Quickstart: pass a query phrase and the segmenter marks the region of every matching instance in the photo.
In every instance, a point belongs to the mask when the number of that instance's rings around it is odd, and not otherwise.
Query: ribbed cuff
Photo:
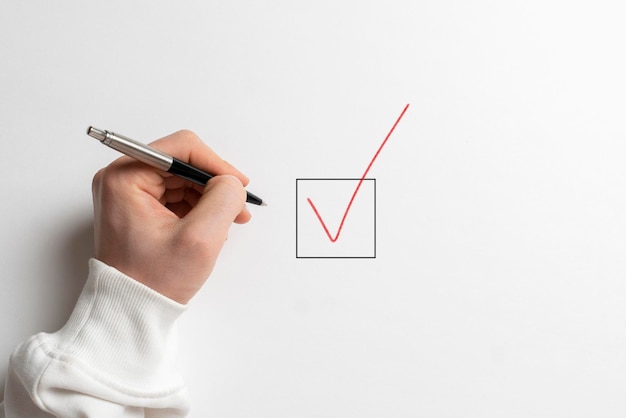
[[[51,336],[52,344],[59,355],[102,380],[120,383],[127,387],[142,391],[163,390],[167,391],[182,385],[177,363],[177,344],[176,319],[185,311],[186,307],[162,295],[96,259],[92,259],[89,264],[90,270],[88,279],[71,316],[63,328]]]

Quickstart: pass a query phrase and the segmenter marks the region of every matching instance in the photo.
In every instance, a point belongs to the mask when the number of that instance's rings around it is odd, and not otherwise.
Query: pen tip
[[[261,204],[261,206],[268,206],[267,202],[263,201]]]

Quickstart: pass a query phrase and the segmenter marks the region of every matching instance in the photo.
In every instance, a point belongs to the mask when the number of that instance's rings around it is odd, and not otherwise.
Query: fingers
[[[196,206],[204,193],[204,189],[197,190],[196,184],[189,188],[187,184],[179,184],[179,182],[168,182],[169,179],[177,179],[184,183],[182,179],[175,177],[166,178],[166,189],[159,201],[180,218],[186,217],[190,210]],[[233,222],[241,224],[248,222],[251,219],[251,215],[246,206],[237,216]]]
[[[211,253],[219,250],[227,236],[229,228],[233,221],[246,222],[250,219],[250,215],[245,208],[246,194],[242,184],[237,177],[226,175],[215,177],[209,181],[204,192],[193,209],[184,217],[184,222],[187,227],[186,233],[189,237],[196,236],[191,241],[210,243],[220,247],[208,249]]]

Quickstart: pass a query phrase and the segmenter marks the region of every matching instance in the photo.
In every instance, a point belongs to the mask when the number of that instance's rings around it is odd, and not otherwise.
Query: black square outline
[[[374,181],[374,224],[373,226],[374,230],[374,256],[339,256],[335,257],[329,256],[298,256],[298,185],[298,181],[303,180],[303,181],[310,180],[318,181],[321,180],[343,180],[360,181],[360,178],[296,178],[296,222],[295,226],[296,234],[296,258],[299,259],[375,259],[376,257],[376,206],[376,178],[364,178],[363,181]]]

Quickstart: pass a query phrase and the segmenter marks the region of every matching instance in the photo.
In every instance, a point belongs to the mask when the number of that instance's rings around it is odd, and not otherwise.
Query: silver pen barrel
[[[174,158],[142,143],[121,135],[91,127],[86,131],[88,135],[98,140],[104,144],[126,155],[151,166],[166,172],[171,168]]]

